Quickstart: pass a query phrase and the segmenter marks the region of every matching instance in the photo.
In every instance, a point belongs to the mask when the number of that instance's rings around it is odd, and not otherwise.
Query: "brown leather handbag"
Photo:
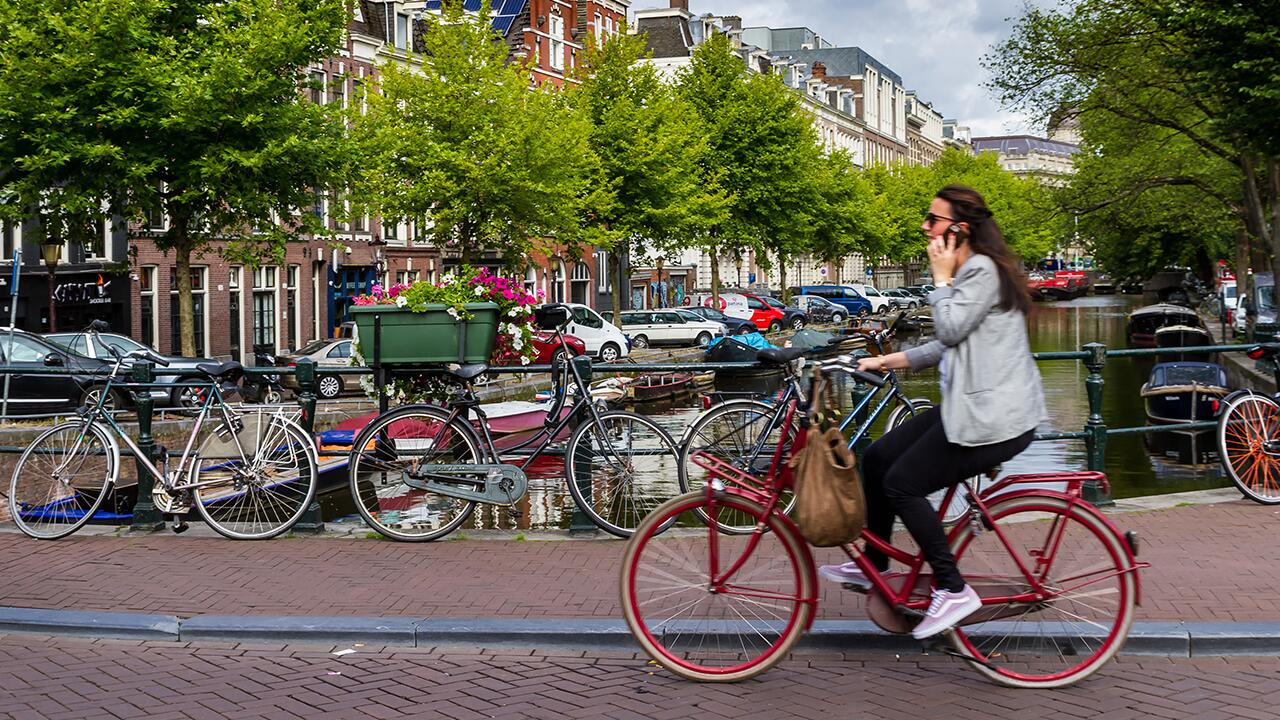
[[[826,426],[828,417],[834,410],[829,382],[819,369],[814,369],[806,444],[790,460],[793,475],[795,506],[792,515],[806,540],[814,546],[825,547],[841,545],[853,541],[866,524],[866,504],[854,454],[847,445],[847,440],[837,426]]]

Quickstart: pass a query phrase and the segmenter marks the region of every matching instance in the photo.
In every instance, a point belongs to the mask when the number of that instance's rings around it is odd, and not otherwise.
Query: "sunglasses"
[[[928,211],[924,212],[924,218],[925,222],[931,225],[940,220],[955,221],[955,219],[950,217],[938,215]]]

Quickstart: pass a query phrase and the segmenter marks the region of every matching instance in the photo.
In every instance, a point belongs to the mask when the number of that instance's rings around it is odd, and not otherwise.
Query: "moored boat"
[[[669,373],[657,373],[640,376],[626,386],[626,397],[631,400],[639,402],[650,401],[665,399],[692,392],[694,388],[693,373],[685,372],[671,372]]]
[[[1155,338],[1156,346],[1160,348],[1180,348],[1205,347],[1213,344],[1213,338],[1209,331],[1201,326],[1179,324],[1158,328],[1155,332]],[[1198,354],[1186,358],[1183,353],[1175,352],[1162,353],[1158,356],[1164,360],[1203,359],[1209,356]]]
[[[1139,308],[1131,313],[1128,320],[1127,331],[1130,346],[1137,348],[1156,348],[1156,331],[1162,327],[1178,325],[1186,325],[1192,327],[1202,326],[1202,323],[1195,311],[1182,306],[1166,303],[1162,303]]]
[[[1156,424],[1171,424],[1210,420],[1217,416],[1218,402],[1229,393],[1225,369],[1217,363],[1185,361],[1157,363],[1140,391],[1148,419]]]

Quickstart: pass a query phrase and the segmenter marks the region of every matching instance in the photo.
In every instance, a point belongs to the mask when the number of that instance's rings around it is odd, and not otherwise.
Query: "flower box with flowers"
[[[376,284],[369,294],[354,298],[351,311],[358,333],[356,363],[372,363],[375,317],[381,316],[380,359],[383,364],[415,365],[454,362],[502,364],[528,364],[536,354],[532,341],[532,317],[539,299],[523,291],[520,282],[489,274],[487,270],[464,267],[434,283],[422,281],[407,285],[399,284],[386,289]],[[406,400],[423,399],[422,384],[409,379],[405,388],[393,388],[395,396]],[[437,398],[439,389],[433,389],[425,395]]]

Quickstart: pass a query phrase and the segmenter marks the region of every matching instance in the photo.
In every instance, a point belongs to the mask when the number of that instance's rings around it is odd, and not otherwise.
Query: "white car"
[[[887,312],[893,305],[892,301],[873,286],[864,284],[854,284],[851,286],[860,291],[865,298],[872,304],[872,313],[880,313]]]
[[[584,305],[575,303],[563,303],[572,311],[569,325],[565,328],[565,332],[583,340],[587,353],[605,362],[612,362],[626,356],[630,349],[626,336],[614,325],[606,321],[592,309]]]
[[[716,337],[724,334],[723,324],[700,319],[694,320],[690,319],[675,309],[659,309],[644,311],[625,311],[620,314],[620,324],[624,331],[630,338],[633,347],[639,349],[659,345],[689,345],[706,346]]]

